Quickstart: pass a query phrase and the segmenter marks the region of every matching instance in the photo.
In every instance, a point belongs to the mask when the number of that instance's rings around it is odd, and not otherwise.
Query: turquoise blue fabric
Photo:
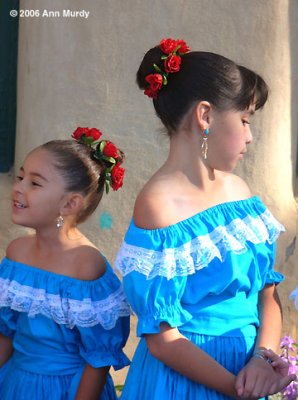
[[[132,362],[121,399],[126,400],[136,399],[149,400],[177,400],[226,399],[229,398],[191,381],[167,367],[149,354],[144,335],[160,332],[160,322],[166,322],[172,327],[177,327],[181,333],[208,353],[232,373],[237,374],[250,358],[259,325],[257,304],[259,291],[267,284],[278,284],[284,277],[273,269],[275,260],[275,241],[284,228],[272,215],[259,198],[255,196],[248,199],[224,203],[210,208],[176,224],[161,229],[147,230],[138,228],[132,220],[116,260],[116,267],[122,272],[125,291],[130,303],[138,318],[137,333],[141,340]]]
[[[121,283],[107,262],[106,270],[102,277],[93,281],[83,281],[46,271],[4,258],[0,266],[0,332],[13,340],[14,353],[10,359],[0,370],[0,400],[69,400],[74,399],[86,363],[96,368],[112,365],[116,370],[128,365],[129,361],[122,350],[129,335],[129,320],[130,308],[125,297]],[[100,400],[113,400],[117,399],[111,377],[109,377]]]

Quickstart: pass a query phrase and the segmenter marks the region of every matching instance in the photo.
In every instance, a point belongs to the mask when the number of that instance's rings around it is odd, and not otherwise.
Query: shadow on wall
[[[292,152],[291,156],[293,168],[293,190],[297,203],[298,201],[298,117],[297,119],[298,111],[298,96],[297,92],[298,82],[298,54],[297,41],[296,39],[298,35],[297,23],[298,17],[298,10],[297,3],[293,1],[289,1],[288,5],[289,19],[289,39],[291,59],[291,83],[292,81],[291,90],[291,108],[292,132]]]

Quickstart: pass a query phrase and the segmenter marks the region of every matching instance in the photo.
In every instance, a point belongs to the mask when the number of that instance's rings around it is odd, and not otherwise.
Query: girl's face
[[[221,112],[213,110],[212,117],[210,121],[210,132],[208,136],[208,150],[207,163],[215,169],[228,172],[233,171],[237,164],[243,157],[247,150],[247,146],[252,142],[252,136],[250,128],[250,118],[254,112],[255,107],[251,106],[249,109],[242,111],[221,111]]]
[[[49,226],[56,229],[56,220],[59,216],[65,200],[67,192],[65,190],[63,181],[57,170],[54,166],[50,155],[46,150],[36,149],[28,155],[22,167],[21,167],[12,191],[12,221],[16,224],[36,229]]]

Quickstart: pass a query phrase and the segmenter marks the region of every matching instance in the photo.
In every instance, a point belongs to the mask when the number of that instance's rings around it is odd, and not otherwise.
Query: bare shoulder
[[[134,221],[137,227],[148,229],[155,229],[164,227],[169,225],[172,223],[175,212],[174,202],[173,201],[169,191],[164,188],[160,183],[156,182],[151,183],[149,182],[142,190],[137,197],[134,209]]]
[[[95,280],[103,276],[106,270],[106,259],[96,247],[91,243],[84,243],[73,250],[71,257],[72,258],[71,263],[72,266],[71,271],[72,278],[73,277],[80,280],[86,280],[88,281]]]
[[[249,198],[252,196],[250,189],[246,182],[240,177],[234,174],[229,173],[224,176],[225,191],[232,194],[233,198],[230,200],[241,200]]]
[[[27,235],[29,236],[24,236],[14,239],[7,247],[6,252],[6,256],[10,259],[16,261],[22,262],[26,257],[27,252],[29,251],[32,246],[33,240],[34,235]]]

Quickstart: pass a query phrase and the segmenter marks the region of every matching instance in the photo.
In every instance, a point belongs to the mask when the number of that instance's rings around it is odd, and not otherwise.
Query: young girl
[[[132,220],[115,263],[123,273],[125,293],[138,317],[137,334],[141,339],[132,362],[121,400],[188,400],[244,398],[256,399],[278,391],[295,377],[286,377],[287,368],[278,357],[266,349],[277,349],[281,328],[281,310],[275,286],[284,279],[281,274],[273,270],[276,239],[283,228],[274,218],[259,198],[252,195],[244,181],[231,173],[240,159],[244,157],[252,138],[249,124],[252,114],[266,103],[268,87],[259,75],[219,55],[206,52],[191,52],[183,40],[163,39],[160,44],[147,52],[137,73],[137,83],[153,101],[155,111],[167,129],[170,141],[169,155],[165,163],[153,176],[138,195]]]
[[[106,259],[100,252],[79,230],[77,226],[88,218],[96,208],[102,197],[104,189],[111,187],[115,190],[122,186],[124,170],[120,165],[123,160],[123,153],[110,141],[98,141],[101,135],[97,129],[79,128],[74,132],[72,140],[55,140],[42,145],[30,152],[21,168],[12,192],[12,219],[15,224],[35,229],[35,234],[16,239],[7,247],[7,254],[0,267],[0,373],[0,400],[83,400],[111,400],[117,399],[111,378],[108,374],[110,366],[119,369],[130,363],[122,351],[129,333],[129,308],[120,283]]]

